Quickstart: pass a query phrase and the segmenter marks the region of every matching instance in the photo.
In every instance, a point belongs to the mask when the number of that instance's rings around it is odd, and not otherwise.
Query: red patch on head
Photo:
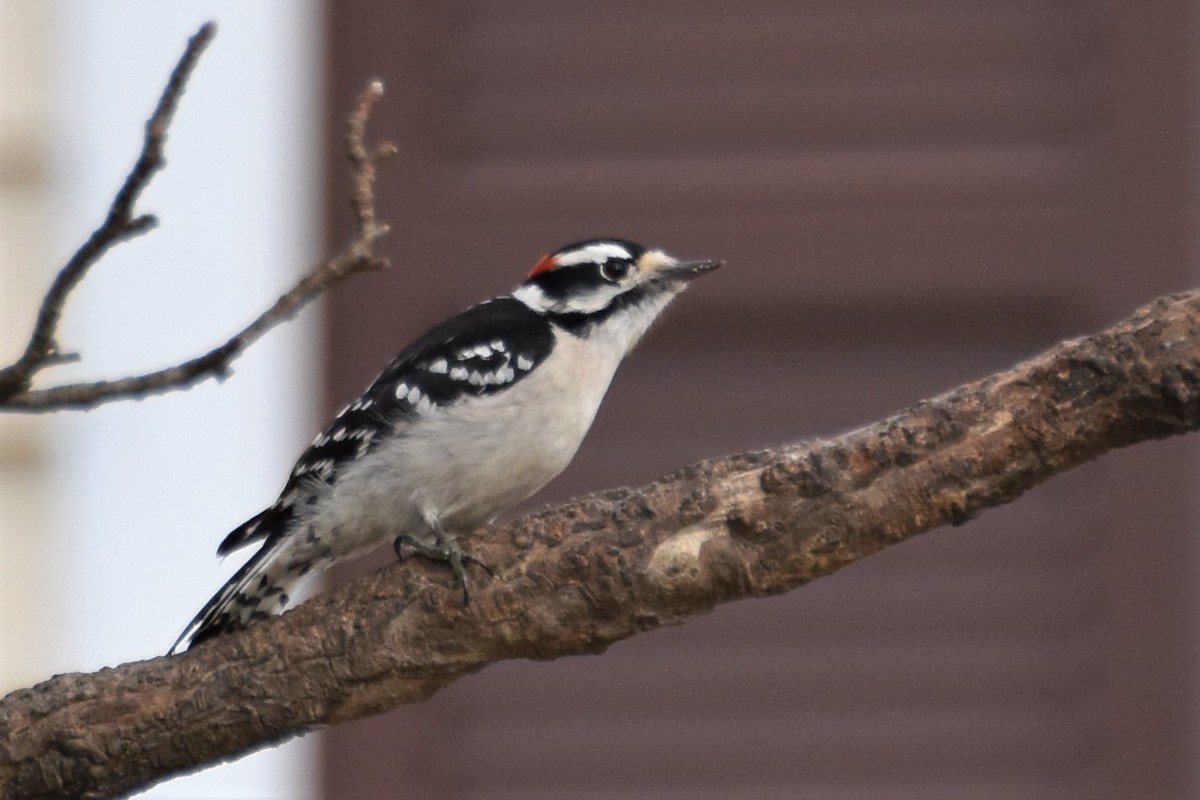
[[[557,263],[555,259],[552,255],[544,255],[534,266],[527,276],[531,278],[556,267]]]

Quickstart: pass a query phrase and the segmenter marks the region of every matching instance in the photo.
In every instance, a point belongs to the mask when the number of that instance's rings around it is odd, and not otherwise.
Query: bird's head
[[[643,307],[652,317],[695,278],[720,266],[721,262],[712,260],[681,261],[658,249],[649,249],[627,240],[612,238],[599,238],[580,241],[562,247],[538,260],[515,295],[533,309],[557,317],[572,319],[582,324],[602,322],[617,312]]]

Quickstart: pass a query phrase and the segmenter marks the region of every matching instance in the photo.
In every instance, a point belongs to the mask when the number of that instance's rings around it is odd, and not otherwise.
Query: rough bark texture
[[[416,560],[388,567],[240,634],[223,636],[184,654],[83,674],[61,675],[0,700],[0,798],[108,797],[329,724],[425,699],[452,681],[497,660],[593,653],[641,631],[683,622],[732,599],[783,593],[901,540],[944,524],[960,525],[983,509],[1008,502],[1042,481],[1116,447],[1193,430],[1200,422],[1200,292],[1163,298],[1099,335],[1064,343],[1043,356],[834,439],[703,461],[638,490],[608,491],[479,533],[471,545],[497,572],[491,581],[480,574],[468,609],[442,569]]]

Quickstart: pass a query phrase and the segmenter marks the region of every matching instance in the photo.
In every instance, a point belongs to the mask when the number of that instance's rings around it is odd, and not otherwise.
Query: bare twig
[[[357,227],[355,235],[340,252],[311,271],[265,311],[227,341],[200,356],[174,366],[146,374],[106,381],[73,384],[35,390],[24,388],[5,398],[0,391],[0,409],[35,412],[72,408],[90,408],[105,402],[183,389],[209,377],[223,378],[236,358],[272,328],[291,317],[330,287],[356,273],[386,267],[388,261],[375,253],[376,244],[389,232],[389,226],[379,222],[376,215],[374,189],[378,162],[396,152],[393,145],[385,142],[370,149],[365,142],[365,127],[385,90],[378,80],[369,83],[358,99],[350,116],[346,138],[348,155],[353,167],[353,188],[351,200]]]
[[[396,154],[396,147],[390,142],[384,142],[369,151],[365,143],[365,127],[374,107],[382,96],[384,89],[382,82],[376,79],[370,82],[358,99],[354,111],[350,117],[346,137],[347,155],[353,166],[353,189],[351,201],[359,231],[378,231],[381,227],[377,221],[373,199],[373,188],[376,177],[376,164],[381,160]],[[382,226],[381,236],[386,233],[386,226]]]
[[[164,164],[163,150],[169,125],[188,81],[200,57],[215,35],[215,25],[210,22],[203,24],[191,38],[171,74],[155,109],[146,124],[142,148],[137,160],[115,197],[101,226],[94,231],[57,275],[42,301],[31,337],[22,355],[11,365],[0,370],[0,402],[26,391],[37,371],[62,361],[55,357],[58,351],[56,336],[59,321],[68,296],[89,270],[111,247],[147,232],[158,224],[153,215],[133,216],[135,205],[142,192]]]
[[[942,525],[958,525],[1114,448],[1200,429],[1200,291],[1161,299],[1098,335],[1063,343],[1034,359],[836,438],[703,461],[641,488],[595,495],[476,533],[471,549],[496,568],[495,578],[477,587],[467,608],[441,570],[412,560],[394,564],[238,633],[217,637],[179,656],[132,663],[94,673],[61,675],[0,699],[0,797],[115,797],[179,773],[329,725],[425,699],[457,679],[502,659],[543,659],[600,651],[614,642],[665,625],[680,624],[732,599],[784,593],[898,542]]]

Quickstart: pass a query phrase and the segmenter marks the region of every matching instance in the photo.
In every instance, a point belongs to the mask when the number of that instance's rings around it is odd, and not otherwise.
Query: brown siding
[[[822,2],[490,2],[330,4],[332,112],[340,110],[367,75],[382,74],[391,91],[375,129],[400,139],[401,163],[385,172],[385,217],[396,223],[391,274],[355,281],[331,303],[331,407],[353,394],[395,349],[445,313],[510,287],[541,252],[583,235],[623,235],[688,255],[725,257],[730,263],[684,298],[621,373],[578,460],[542,499],[646,480],[687,460],[850,428],[1108,321],[1144,299],[1189,284],[1191,91],[1188,4],[1178,0],[1127,11],[1107,2]],[[601,657],[497,665],[418,705],[324,735],[329,797],[1187,798],[1192,796],[1189,516],[1193,460],[1186,443],[1166,443],[1107,457],[963,528],[934,533],[783,598],[725,606],[701,621],[620,644]]]

